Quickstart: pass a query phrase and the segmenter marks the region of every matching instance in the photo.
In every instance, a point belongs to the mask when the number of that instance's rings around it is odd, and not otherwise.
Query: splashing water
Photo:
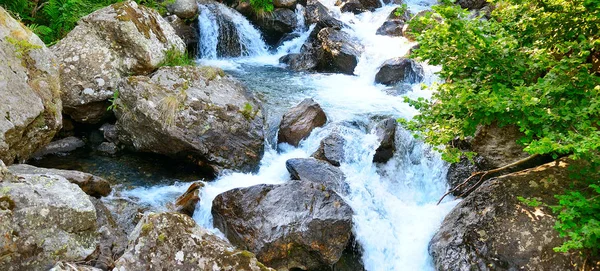
[[[283,144],[277,150],[267,147],[258,172],[254,174],[236,173],[221,176],[203,188],[194,218],[200,225],[218,233],[212,226],[211,202],[218,194],[237,187],[246,187],[258,184],[281,184],[291,179],[284,165],[287,159],[308,157],[317,149],[321,140],[334,130],[345,138],[345,160],[339,168],[345,173],[350,192],[343,197],[354,210],[353,232],[363,251],[363,264],[368,271],[405,270],[434,270],[427,249],[428,243],[443,219],[457,201],[449,198],[438,206],[437,199],[448,189],[445,178],[447,166],[430,147],[414,139],[408,132],[398,127],[396,134],[396,151],[393,158],[385,164],[378,165],[371,162],[379,141],[372,128],[377,120],[386,117],[411,119],[417,112],[403,101],[403,97],[387,95],[385,86],[374,84],[374,79],[380,65],[388,59],[405,55],[414,44],[401,37],[380,36],[375,34],[377,29],[397,6],[391,5],[357,15],[350,13],[341,13],[334,0],[321,0],[348,28],[342,29],[358,40],[365,47],[353,76],[340,74],[292,73],[282,68],[277,59],[288,53],[297,53],[315,26],[297,28],[300,37],[285,43],[272,53],[268,53],[260,35],[241,15],[221,5],[217,5],[221,13],[233,18],[239,34],[243,32],[245,48],[251,48],[245,58],[215,59],[216,45],[210,35],[202,36],[202,30],[206,33],[218,33],[213,10],[201,5],[201,42],[211,53],[201,54],[200,63],[220,66],[241,80],[261,98],[268,110],[267,121],[269,126],[276,127],[283,113],[306,97],[312,97],[322,106],[328,117],[327,126],[317,129],[296,148]],[[165,199],[171,201],[180,193],[184,192],[187,186],[181,183],[167,187],[140,188],[127,191],[127,195],[138,197],[144,202],[155,205],[164,205]],[[408,0],[407,6],[414,13],[428,8],[435,0]],[[424,84],[431,85],[438,80],[434,73],[440,68],[424,64]],[[431,96],[431,90],[421,88],[420,84],[413,84],[412,90],[404,95],[413,98]],[[296,12],[300,23],[303,11],[299,6]],[[276,134],[270,133],[267,141],[272,142]]]

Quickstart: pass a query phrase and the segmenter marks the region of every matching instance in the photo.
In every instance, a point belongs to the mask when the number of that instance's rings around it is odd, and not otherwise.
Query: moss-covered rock
[[[0,270],[47,270],[59,260],[71,262],[80,262],[92,255],[96,248],[97,239],[96,228],[96,211],[88,196],[76,185],[71,183],[61,176],[48,174],[17,174],[7,173],[0,183]]]
[[[69,114],[75,121],[89,123],[96,123],[100,121],[106,116],[108,104],[107,100],[113,96],[121,77],[137,74],[146,74],[158,68],[159,64],[164,61],[166,50],[173,49],[184,53],[185,46],[182,40],[177,35],[169,23],[162,18],[155,10],[142,6],[138,6],[134,1],[126,1],[109,6],[84,17],[78,22],[78,26],[56,45],[52,47],[60,61],[60,71],[62,79],[62,97],[65,107],[65,113]]]
[[[50,142],[56,132],[60,129],[62,121],[61,113],[62,105],[60,98],[60,82],[57,62],[55,56],[33,32],[9,15],[5,10],[0,7],[0,64],[0,96],[2,100],[0,104],[0,159],[9,165],[16,161],[25,161],[38,149]]]
[[[273,270],[262,265],[251,252],[236,249],[223,240],[213,235],[206,230],[200,227],[187,215],[176,213],[149,213],[143,217],[133,232],[129,235],[129,245],[125,253],[116,263],[116,270],[126,270],[130,271],[141,270],[204,270],[208,271],[219,270],[254,271],[266,271]]]

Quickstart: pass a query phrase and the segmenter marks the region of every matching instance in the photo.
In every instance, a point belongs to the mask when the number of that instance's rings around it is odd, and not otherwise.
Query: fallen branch
[[[525,158],[506,165],[495,169],[484,171],[475,172],[469,177],[464,181],[452,189],[447,192],[441,197],[437,203],[438,206],[444,198],[448,195],[456,191],[469,182],[473,178],[477,176],[481,176],[480,177],[477,183],[469,188],[466,192],[462,193],[459,197],[462,197],[470,193],[483,182],[486,175],[497,173],[502,171],[519,165],[527,162],[539,156],[539,154],[535,154]]]

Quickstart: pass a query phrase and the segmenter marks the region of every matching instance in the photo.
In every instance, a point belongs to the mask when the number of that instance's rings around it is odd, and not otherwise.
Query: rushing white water
[[[350,190],[344,197],[355,213],[353,218],[354,234],[363,251],[363,264],[368,271],[407,270],[434,270],[427,249],[428,243],[445,216],[457,202],[450,198],[438,206],[435,201],[447,190],[445,178],[447,167],[430,147],[416,140],[406,131],[399,128],[396,134],[396,153],[390,161],[382,165],[376,165],[372,161],[378,143],[373,128],[376,120],[383,117],[412,118],[417,112],[405,103],[402,96],[387,95],[385,86],[373,84],[377,69],[385,60],[405,55],[414,44],[401,37],[378,36],[374,33],[396,6],[385,6],[373,12],[365,12],[361,14],[342,13],[334,6],[335,0],[321,0],[332,12],[349,27],[344,29],[365,47],[353,76],[339,74],[293,73],[279,68],[278,58],[288,53],[297,53],[314,26],[298,28],[299,37],[286,43],[270,54],[260,44],[263,40],[241,15],[231,15],[232,10],[220,11],[234,18],[239,32],[250,31],[245,34],[244,44],[254,44],[258,48],[246,57],[230,59],[214,59],[213,54],[203,54],[200,63],[220,66],[236,75],[262,97],[270,112],[270,122],[277,122],[284,111],[307,97],[312,97],[322,106],[328,117],[327,126],[317,129],[296,148],[284,144],[275,149],[267,147],[258,172],[254,174],[233,173],[222,176],[204,186],[194,218],[199,224],[218,233],[212,226],[211,203],[218,194],[237,187],[246,187],[262,183],[279,184],[287,181],[291,178],[285,167],[285,161],[291,158],[308,157],[317,149],[322,138],[334,131],[339,133],[346,139],[345,150],[346,161],[339,167],[345,173]],[[157,206],[161,206],[186,190],[187,183],[168,186],[139,188],[125,192],[129,196],[134,196],[147,203]],[[215,22],[206,7],[201,7],[201,31],[219,32],[206,23]],[[435,0],[409,0],[407,4],[411,11],[418,12],[433,4]],[[432,90],[422,88],[420,84],[414,84],[411,90],[403,96],[413,97],[430,97]],[[425,77],[423,84],[431,85],[438,80],[435,74],[439,67],[424,65]],[[211,36],[200,42],[211,48],[217,48]],[[303,14],[302,8],[298,8],[296,14]]]

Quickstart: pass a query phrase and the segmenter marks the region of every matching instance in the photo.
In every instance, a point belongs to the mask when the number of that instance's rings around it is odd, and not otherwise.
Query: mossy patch
[[[161,42],[166,43],[167,39],[162,30],[155,16],[152,16],[152,10],[142,6],[140,6],[136,9],[132,7],[130,2],[123,2],[112,5],[113,9],[115,10],[117,14],[116,19],[123,21],[130,21],[136,26],[137,30],[143,34],[147,39],[151,39],[151,33],[153,33]],[[149,14],[147,16],[139,10],[145,10]]]
[[[203,66],[198,68],[201,74],[207,81],[211,81],[215,79],[219,76],[221,77],[225,77],[225,73],[222,69],[214,67],[207,66]]]

